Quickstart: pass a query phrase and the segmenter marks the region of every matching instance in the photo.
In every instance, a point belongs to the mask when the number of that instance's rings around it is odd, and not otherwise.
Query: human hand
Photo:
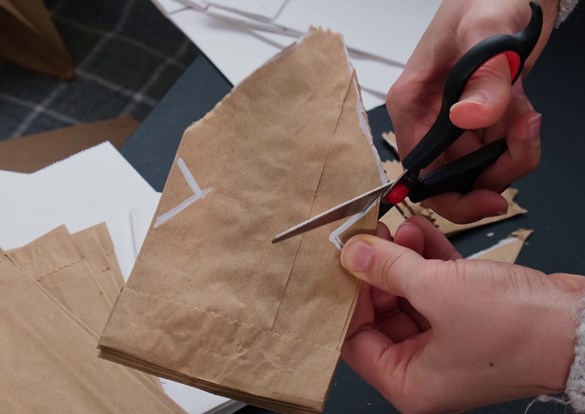
[[[507,212],[507,202],[497,193],[535,168],[540,161],[540,115],[535,111],[523,91],[521,77],[512,88],[508,61],[504,55],[499,55],[485,63],[469,80],[460,101],[451,107],[450,119],[455,125],[468,131],[446,151],[443,157],[430,166],[431,170],[483,146],[488,143],[506,136],[509,150],[482,174],[476,184],[476,190],[466,195],[451,193],[434,197],[427,202],[436,212],[457,223],[469,222]],[[451,68],[464,53],[482,40],[494,34],[514,34],[525,27],[530,17],[529,0],[444,0],[398,79],[387,94],[387,105],[397,138],[398,150],[402,157],[406,156],[432,125],[440,108],[443,82]],[[526,62],[523,75],[527,74],[547,42],[557,16],[558,0],[540,0],[544,16],[543,30],[538,43]]]
[[[356,309],[341,356],[351,368],[379,391],[401,412],[416,413],[457,411],[514,399],[562,391],[574,356],[573,339],[578,320],[585,279],[580,276],[565,274],[546,275],[536,270],[520,266],[481,260],[465,260],[433,225],[423,217],[414,216],[397,230],[394,243],[371,235],[356,235],[346,243],[341,255],[342,265],[363,281]]]

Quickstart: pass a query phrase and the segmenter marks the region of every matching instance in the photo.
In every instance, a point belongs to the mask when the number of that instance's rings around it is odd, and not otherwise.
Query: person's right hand
[[[549,275],[526,267],[483,260],[465,260],[433,225],[423,217],[414,216],[398,229],[393,242],[371,235],[358,235],[351,238],[342,250],[341,260],[344,267],[363,281],[355,312],[341,356],[351,368],[379,391],[400,411],[410,413],[451,412],[509,400],[563,391],[574,355],[574,337],[583,303],[585,277],[561,273]]]
[[[540,115],[535,111],[523,91],[521,77],[512,88],[508,61],[503,54],[488,61],[470,79],[459,102],[451,107],[450,119],[455,125],[468,131],[446,151],[445,156],[429,167],[431,170],[495,140],[506,137],[509,150],[481,175],[473,192],[466,195],[451,193],[434,197],[427,202],[437,213],[457,223],[470,222],[489,216],[507,212],[507,202],[497,193],[535,168],[540,161]],[[387,106],[397,138],[398,150],[402,158],[406,156],[432,125],[440,108],[443,83],[450,69],[465,52],[485,38],[497,34],[513,34],[523,29],[528,23],[531,13],[528,0],[444,0],[406,65],[404,71],[387,94]],[[529,71],[548,40],[558,13],[558,0],[539,0],[544,14],[544,25],[539,41],[526,63],[523,76]]]

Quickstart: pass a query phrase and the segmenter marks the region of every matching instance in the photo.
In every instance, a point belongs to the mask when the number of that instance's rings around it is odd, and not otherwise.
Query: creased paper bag
[[[339,34],[313,29],[301,42],[285,50],[235,88],[213,111],[186,130],[162,195],[158,209],[128,283],[124,287],[99,343],[102,357],[253,404],[287,412],[314,412],[322,409],[357,296],[358,282],[340,267],[338,250],[329,235],[344,222],[337,222],[276,244],[270,244],[275,234],[326,209],[377,186],[386,181],[372,141],[355,76]],[[374,231],[377,217],[377,205],[349,230]]]

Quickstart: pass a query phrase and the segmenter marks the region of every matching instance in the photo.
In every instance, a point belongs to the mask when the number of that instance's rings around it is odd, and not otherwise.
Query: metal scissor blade
[[[319,214],[278,234],[273,238],[272,243],[276,243],[296,235],[301,234],[307,231],[363,211],[369,207],[376,199],[390,190],[390,188],[399,180],[394,180],[353,198]]]

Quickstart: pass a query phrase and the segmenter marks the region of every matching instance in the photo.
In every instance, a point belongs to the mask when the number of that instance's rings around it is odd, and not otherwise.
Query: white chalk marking
[[[205,197],[213,188],[209,188],[201,189],[182,158],[177,158],[177,164],[184,177],[185,180],[193,192],[194,194],[179,204],[168,211],[158,216],[152,228],[156,228],[163,224],[178,214],[193,203],[198,200]]]

